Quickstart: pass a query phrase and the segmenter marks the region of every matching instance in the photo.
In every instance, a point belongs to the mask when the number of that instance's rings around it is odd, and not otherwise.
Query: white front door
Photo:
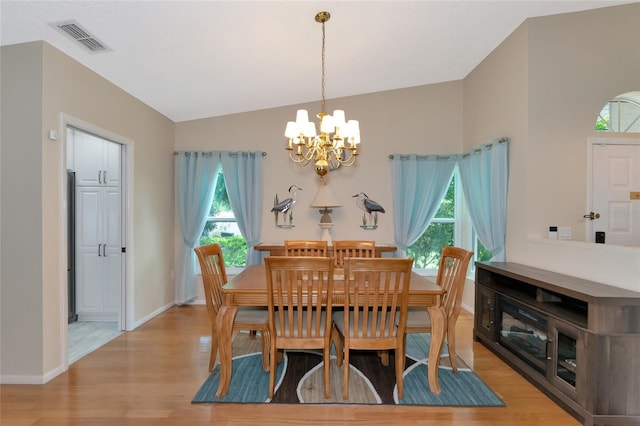
[[[591,241],[595,241],[595,232],[604,232],[606,244],[633,246],[640,247],[640,139],[632,140],[607,139],[591,144],[592,168],[592,192],[591,197],[593,214],[601,216],[592,220],[586,219],[592,224],[591,235]]]

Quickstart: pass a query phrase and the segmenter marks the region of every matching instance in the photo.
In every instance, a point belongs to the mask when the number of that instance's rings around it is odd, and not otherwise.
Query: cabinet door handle
[[[101,176],[102,172],[100,169],[98,172],[98,183],[101,184],[102,184],[102,181]]]
[[[98,244],[97,250],[98,252],[98,256],[102,257],[100,256],[102,256],[101,253],[101,244]]]
[[[107,184],[107,171],[105,170],[103,170],[103,183],[106,184]]]
[[[550,349],[549,351],[550,346],[553,347],[553,341],[549,339],[548,341],[547,339],[546,352],[546,358],[547,360],[551,360],[552,358],[550,354]]]
[[[107,257],[106,252],[106,244],[101,245],[103,246],[103,257]]]

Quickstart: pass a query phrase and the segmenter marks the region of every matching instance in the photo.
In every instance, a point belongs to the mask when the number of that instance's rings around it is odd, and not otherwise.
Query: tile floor
[[[68,344],[69,365],[73,363],[84,356],[102,346],[123,333],[122,331],[118,330],[117,322],[78,321],[71,323],[68,327],[69,346]]]

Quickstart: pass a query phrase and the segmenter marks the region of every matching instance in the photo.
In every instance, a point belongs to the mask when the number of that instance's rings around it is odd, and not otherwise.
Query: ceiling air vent
[[[83,48],[91,53],[100,53],[110,51],[112,50],[99,40],[88,31],[75,21],[67,21],[49,24],[53,27],[77,43]]]

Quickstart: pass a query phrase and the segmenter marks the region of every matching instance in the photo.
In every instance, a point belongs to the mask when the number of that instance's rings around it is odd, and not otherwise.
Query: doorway
[[[640,139],[594,138],[588,141],[589,162],[588,167],[588,207],[591,218],[587,219],[587,233],[590,237],[590,242],[602,242],[607,244],[640,247]]]
[[[67,288],[68,318],[63,346],[64,357],[68,365],[116,337],[126,329],[130,302],[127,297],[128,285],[127,261],[128,219],[130,213],[128,207],[127,181],[130,174],[126,170],[128,145],[120,138],[89,124],[67,118],[65,125],[65,171],[74,177],[73,187],[67,183],[67,202]]]

